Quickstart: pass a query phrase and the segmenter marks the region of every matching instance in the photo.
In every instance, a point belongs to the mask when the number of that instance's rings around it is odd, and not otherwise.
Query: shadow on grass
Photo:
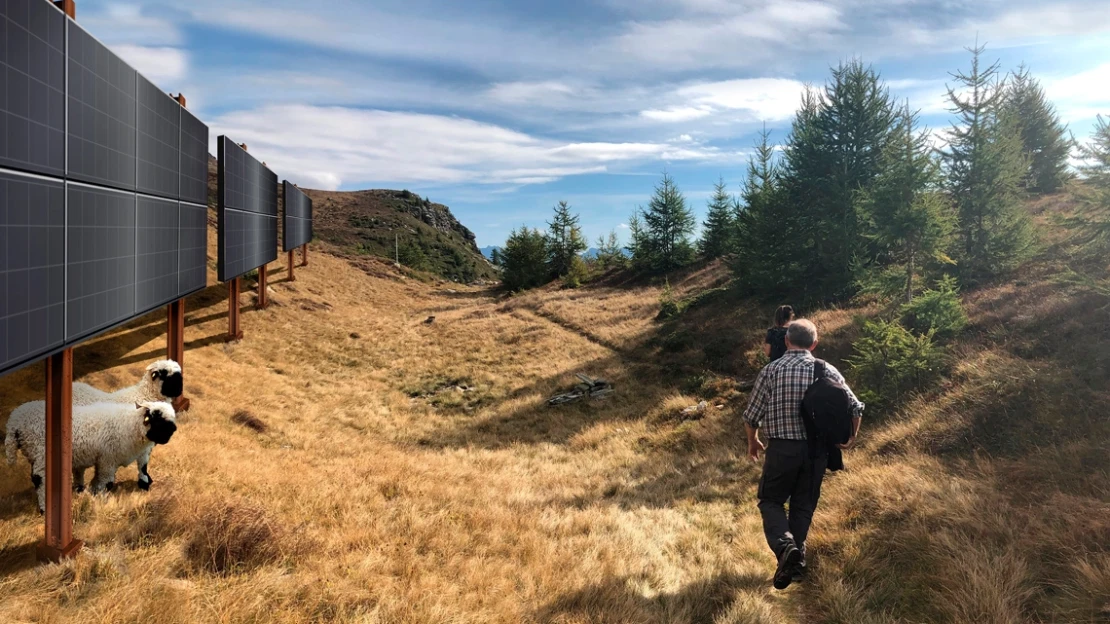
[[[40,565],[36,552],[38,541],[0,549],[0,578],[15,575],[28,570],[34,569]]]
[[[673,593],[647,595],[636,589],[637,579],[628,577],[616,577],[558,597],[534,614],[534,620],[541,623],[573,622],[681,622],[693,624],[710,624],[730,609],[739,593],[760,591],[769,585],[769,576],[722,574],[717,576],[692,583]]]

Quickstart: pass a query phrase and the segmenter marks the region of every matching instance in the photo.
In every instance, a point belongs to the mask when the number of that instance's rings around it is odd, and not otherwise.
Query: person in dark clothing
[[[785,355],[763,369],[757,379],[743,417],[748,441],[748,457],[757,462],[761,452],[766,451],[757,495],[766,539],[779,562],[774,578],[774,588],[784,589],[800,577],[805,565],[805,546],[828,460],[828,450],[812,454],[806,438],[806,428],[800,408],[805,393],[815,378],[815,359],[811,353],[818,343],[816,326],[806,319],[791,322],[787,329]],[[854,445],[865,405],[848,389],[852,418],[852,436],[846,444],[836,445],[840,449],[849,449]],[[825,375],[838,383],[845,383],[840,371],[827,364]],[[766,445],[758,438],[760,430],[767,441]],[[789,515],[784,507],[789,501]]]
[[[764,352],[770,359],[773,362],[781,358],[786,351],[785,339],[787,328],[790,322],[794,320],[794,312],[792,306],[784,305],[779,307],[775,314],[774,321],[775,325],[767,331],[764,348]]]

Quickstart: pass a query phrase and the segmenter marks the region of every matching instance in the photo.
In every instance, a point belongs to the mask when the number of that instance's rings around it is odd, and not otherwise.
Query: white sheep
[[[97,403],[114,403],[130,405],[153,401],[171,401],[183,394],[183,383],[182,370],[179,364],[171,359],[157,361],[146,367],[146,371],[136,384],[114,392],[106,392],[84,383],[72,383],[72,401],[74,406],[89,405]],[[149,472],[150,457],[155,445],[151,442],[136,460],[138,472],[138,488],[148,491],[153,482]],[[74,484],[84,483],[83,474],[79,480],[75,475]],[[78,491],[84,487],[78,485]]]
[[[81,490],[84,486],[84,471],[91,466],[96,469],[90,489],[95,494],[114,489],[116,470],[133,462],[152,444],[167,444],[176,430],[175,415],[172,405],[164,402],[152,401],[131,405],[112,403],[99,403],[74,407],[72,415],[72,463],[74,483]],[[22,405],[13,412],[9,420],[5,448],[8,464],[14,464],[20,449],[31,464],[31,479],[36,491],[40,511],[45,511],[45,401],[37,401]]]

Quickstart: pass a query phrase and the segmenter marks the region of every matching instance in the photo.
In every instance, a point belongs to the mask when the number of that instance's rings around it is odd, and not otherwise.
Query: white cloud
[[[622,229],[630,229],[630,227],[628,224],[624,223],[620,223],[619,226]]]
[[[166,12],[164,7],[153,7],[146,9],[138,4],[111,3],[98,10],[96,9],[86,12],[84,5],[78,5],[78,17],[80,25],[112,48],[119,44],[129,44],[145,46],[180,46],[183,42],[182,32],[171,20],[157,15]]]
[[[699,107],[682,106],[665,109],[652,109],[641,111],[640,115],[645,118],[657,121],[672,123],[673,122],[685,122],[709,116],[713,114],[713,110],[706,107]]]
[[[1085,71],[1069,76],[1054,77],[1044,80],[1044,88],[1049,100],[1053,102],[1065,123],[1091,119],[1100,114],[1105,115],[1110,114],[1110,61]]]
[[[127,44],[113,46],[114,51],[141,74],[163,89],[167,89],[169,84],[177,84],[187,76],[189,65],[187,53],[183,49],[168,47],[150,47]]]
[[[346,108],[297,105],[274,105],[225,114],[211,121],[211,136],[225,135],[250,145],[251,153],[264,160],[283,177],[302,180],[305,185],[329,189],[374,181],[393,182],[536,184],[569,176],[609,171],[613,165],[664,160],[722,160],[734,156],[712,147],[692,146],[680,148],[664,143],[626,142],[567,143],[528,135],[491,124],[455,117]]]

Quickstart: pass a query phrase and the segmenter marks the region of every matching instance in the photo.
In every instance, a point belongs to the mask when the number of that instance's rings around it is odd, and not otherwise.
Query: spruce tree
[[[551,278],[556,278],[564,276],[569,272],[576,257],[587,249],[587,244],[578,225],[579,215],[571,213],[569,205],[564,201],[560,201],[554,208],[554,213],[552,219],[548,224],[548,267]]]
[[[795,252],[790,243],[780,178],[780,171],[774,160],[775,146],[770,143],[770,132],[764,128],[755,147],[755,154],[748,159],[747,178],[736,206],[735,227],[735,256],[732,263],[734,273],[748,291],[767,293],[788,290],[791,286],[792,277],[788,275],[792,265],[790,257]]]
[[[792,232],[803,275],[804,297],[825,300],[840,299],[854,294],[856,260],[867,252],[862,219],[858,208],[860,192],[868,189],[881,170],[881,156],[894,126],[894,104],[877,71],[856,60],[833,68],[831,78],[820,95],[810,92],[796,118],[785,156],[784,184],[792,210],[797,212]]]
[[[640,217],[643,211],[642,207],[638,207],[629,220],[630,240],[626,248],[631,259],[633,267],[637,270],[645,270],[651,267],[654,261],[654,251]]]
[[[522,227],[512,231],[501,253],[503,271],[502,278],[503,286],[512,291],[516,291],[540,286],[550,281],[547,262],[548,256],[548,239],[540,230]]]
[[[626,259],[619,241],[616,231],[610,231],[607,238],[603,236],[599,236],[597,243],[597,262],[604,267],[624,266]]]
[[[1028,191],[1038,193],[1050,193],[1059,189],[1070,177],[1067,160],[1072,145],[1067,135],[1067,129],[1061,122],[1052,104],[1048,101],[1038,81],[1031,76],[1027,67],[1022,65],[1011,76],[1005,98],[1006,112],[1014,118],[1019,127],[1025,155],[1028,162],[1028,170],[1023,183]]]
[[[958,265],[966,283],[994,276],[1015,267],[1031,253],[1033,238],[1030,218],[1021,205],[1021,184],[1028,169],[1022,150],[1021,135],[1014,115],[1004,109],[1005,86],[998,78],[998,62],[982,68],[981,59],[984,46],[969,48],[972,55],[971,73],[959,72],[952,74],[958,86],[948,88],[948,98],[958,122],[951,125],[948,147],[943,154],[948,191],[956,206],[962,243]]]
[[[941,178],[939,164],[933,156],[927,130],[919,130],[917,114],[911,111],[908,104],[898,113],[898,122],[883,153],[881,171],[862,203],[865,213],[869,218],[873,237],[878,247],[880,267],[893,264],[903,267],[905,278],[904,291],[907,303],[913,301],[915,273],[927,263],[937,261],[948,263],[947,249],[950,244],[955,223],[950,204],[940,190]]]
[[[1110,254],[1110,123],[1099,115],[1091,141],[1079,147],[1082,163],[1079,168],[1084,184],[1079,186],[1078,194],[1079,204],[1074,214],[1064,219],[1064,223],[1075,232],[1072,241],[1076,246],[1078,263],[1074,269],[1080,282],[1105,295],[1110,295],[1110,280],[1107,276],[1108,258]]]
[[[641,217],[644,223],[646,238],[651,254],[651,269],[660,273],[684,266],[693,260],[694,250],[688,237],[693,233],[696,223],[696,219],[693,213],[686,207],[685,198],[670,176],[664,172],[662,180],[655,188],[655,192],[646,210],[641,210]]]
[[[706,259],[714,259],[722,256],[732,251],[733,237],[735,226],[732,212],[733,202],[727,191],[722,177],[715,186],[715,192],[708,204],[707,218],[703,225],[702,237],[699,242],[699,251]]]

